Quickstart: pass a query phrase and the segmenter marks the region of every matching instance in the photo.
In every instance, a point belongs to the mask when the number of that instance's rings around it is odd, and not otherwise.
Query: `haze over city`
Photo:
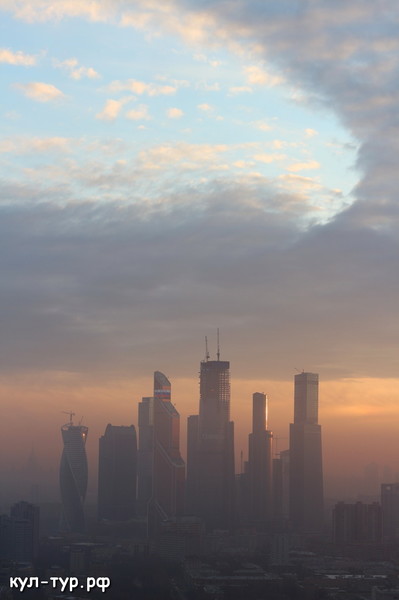
[[[24,467],[32,448],[42,469],[52,468],[56,480],[61,448],[60,426],[68,419],[61,412],[73,410],[89,429],[87,447],[92,478],[96,468],[98,441],[107,424],[137,424],[137,403],[151,392],[153,370],[161,370],[172,382],[172,400],[181,414],[183,454],[186,416],[198,411],[198,370],[205,353],[204,337],[208,335],[211,357],[216,356],[216,327],[221,331],[221,359],[231,361],[232,418],[236,424],[236,457],[247,448],[253,392],[266,392],[269,398],[269,427],[278,439],[278,451],[288,447],[288,425],[293,419],[293,376],[303,370],[320,374],[320,423],[323,429],[324,478],[327,494],[343,493],[348,477],[361,477],[366,463],[389,465],[395,475],[398,452],[398,289],[397,190],[399,10],[391,1],[281,1],[276,3],[167,0],[161,4],[148,1],[0,0],[1,27],[0,58],[2,74],[0,161],[2,294],[1,377],[2,414],[0,466],[4,472]]]

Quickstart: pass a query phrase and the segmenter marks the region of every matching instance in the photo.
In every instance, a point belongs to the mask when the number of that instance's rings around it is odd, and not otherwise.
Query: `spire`
[[[208,349],[208,345],[207,336],[205,336],[205,362],[209,362],[208,361],[210,357]]]

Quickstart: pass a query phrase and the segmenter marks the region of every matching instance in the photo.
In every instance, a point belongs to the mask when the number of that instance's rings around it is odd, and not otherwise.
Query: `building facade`
[[[287,450],[279,452],[279,456],[273,459],[273,518],[276,526],[283,530],[287,529],[287,525],[289,521],[289,500],[290,496],[289,492],[290,474],[290,452],[288,448]]]
[[[17,561],[25,562],[26,561],[31,562],[38,556],[39,542],[39,535],[40,513],[39,507],[25,501],[21,501],[10,507],[9,532],[10,536],[8,549],[10,558]]]
[[[232,528],[234,519],[234,492],[235,486],[234,463],[234,423],[230,421],[230,365],[228,361],[212,361],[207,358],[200,365],[200,398],[198,419],[190,417],[188,434],[189,480],[189,493],[191,501],[191,512],[202,518],[208,530],[219,528],[226,529]]]
[[[116,521],[125,521],[134,517],[136,513],[137,446],[136,431],[134,426],[115,426],[108,424],[104,434],[99,441],[99,468],[98,491],[98,518]]]
[[[382,511],[383,533],[384,540],[399,540],[399,483],[387,483],[385,484],[381,484],[381,503]]]
[[[318,388],[319,380],[317,374],[303,372],[295,376],[294,409],[294,423],[290,424],[290,522],[294,531],[309,533],[316,533],[321,532],[323,525],[324,502],[323,497],[322,447],[321,438],[321,427],[318,423]]]
[[[248,456],[247,475],[249,497],[248,499],[249,519],[251,523],[261,527],[270,522],[272,518],[273,502],[273,462],[272,447],[273,437],[272,432],[267,429],[267,398],[265,394],[261,393],[253,393],[253,408],[252,431],[249,435],[249,447]]]
[[[152,496],[149,503],[148,520],[148,530],[151,537],[157,537],[160,530],[160,525],[163,521],[183,515],[185,506],[185,464],[180,453],[180,417],[178,412],[171,401],[171,384],[165,375],[158,370],[154,374],[153,428]]]
[[[333,509],[332,523],[333,531],[333,540],[335,544],[356,543],[376,543],[381,542],[382,536],[382,516],[381,505],[376,502],[369,504],[359,502],[351,504],[350,503],[338,502]]]
[[[143,397],[138,406],[138,447],[137,464],[138,474],[137,483],[138,487],[137,500],[137,513],[142,516],[147,516],[148,504],[152,495],[152,480],[153,458],[153,417],[154,397]]]
[[[61,529],[70,532],[84,532],[85,528],[84,502],[87,488],[88,476],[88,467],[85,447],[88,433],[88,427],[80,425],[75,426],[72,421],[62,426],[61,430],[63,443],[63,450],[60,465],[60,487],[62,504]]]

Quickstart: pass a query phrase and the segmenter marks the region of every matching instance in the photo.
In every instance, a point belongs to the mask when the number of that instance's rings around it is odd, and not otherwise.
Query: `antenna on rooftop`
[[[220,359],[220,351],[219,334],[219,328],[217,328],[217,361],[221,360]]]
[[[207,336],[205,336],[205,350],[206,350],[205,355],[205,359],[206,363],[208,361],[210,357],[208,349],[208,345]]]

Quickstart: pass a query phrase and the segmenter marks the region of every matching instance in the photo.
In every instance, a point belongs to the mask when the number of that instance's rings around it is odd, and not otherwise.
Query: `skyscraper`
[[[381,484],[381,503],[382,509],[383,531],[384,540],[399,540],[399,483],[387,483],[385,484]]]
[[[14,560],[23,561],[31,561],[37,557],[39,546],[39,524],[40,514],[39,507],[25,501],[20,501],[12,506],[10,510],[10,517],[11,535],[10,544],[11,556]]]
[[[289,491],[290,469],[290,450],[284,450],[279,453],[279,456],[273,459],[273,517],[276,526],[285,529],[289,518]]]
[[[85,519],[83,506],[87,488],[88,472],[87,460],[85,447],[88,431],[88,427],[80,425],[74,426],[72,420],[72,412],[70,422],[62,426],[61,431],[64,446],[60,464],[60,485],[62,504],[61,529],[71,532],[83,532],[85,528]]]
[[[272,466],[273,462],[272,451],[272,445],[273,437],[272,432],[267,430],[267,398],[265,394],[261,393],[253,393],[253,419],[252,432],[249,436],[249,444],[248,463],[247,470],[248,474],[249,498],[249,517],[251,522],[263,525],[271,520],[273,504],[272,489]]]
[[[108,424],[104,434],[99,441],[99,469],[98,492],[98,519],[107,519],[117,521],[125,521],[135,516],[136,510],[136,487],[137,465],[137,448],[136,431],[134,426],[115,426]]]
[[[169,381],[163,373],[156,371],[154,375],[153,449],[152,490],[148,517],[149,532],[151,536],[157,535],[159,522],[172,517],[182,516],[184,512],[185,472],[185,464],[180,454],[179,442],[180,438],[180,416],[176,409],[171,402],[171,386]]]
[[[322,462],[321,428],[318,422],[318,374],[303,372],[295,376],[294,409],[294,423],[290,425],[290,519],[292,527],[296,531],[312,533],[320,532],[323,526],[323,485]]]
[[[196,514],[198,495],[198,447],[199,425],[199,415],[190,415],[187,420],[187,464],[186,487],[186,504],[187,514]]]
[[[188,431],[188,443],[190,464],[188,468],[190,485],[189,491],[192,502],[191,511],[203,518],[208,529],[223,528],[231,528],[233,524],[234,512],[234,489],[235,485],[234,468],[234,423],[230,421],[230,384],[229,361],[220,361],[218,352],[218,360],[210,361],[208,356],[201,362],[200,373],[200,392],[199,415],[198,419],[190,417],[190,427]]]
[[[147,516],[148,506],[152,493],[153,446],[153,413],[154,397],[143,397],[138,406],[138,427],[139,431],[137,464],[138,472],[138,480],[137,511],[140,516]]]

